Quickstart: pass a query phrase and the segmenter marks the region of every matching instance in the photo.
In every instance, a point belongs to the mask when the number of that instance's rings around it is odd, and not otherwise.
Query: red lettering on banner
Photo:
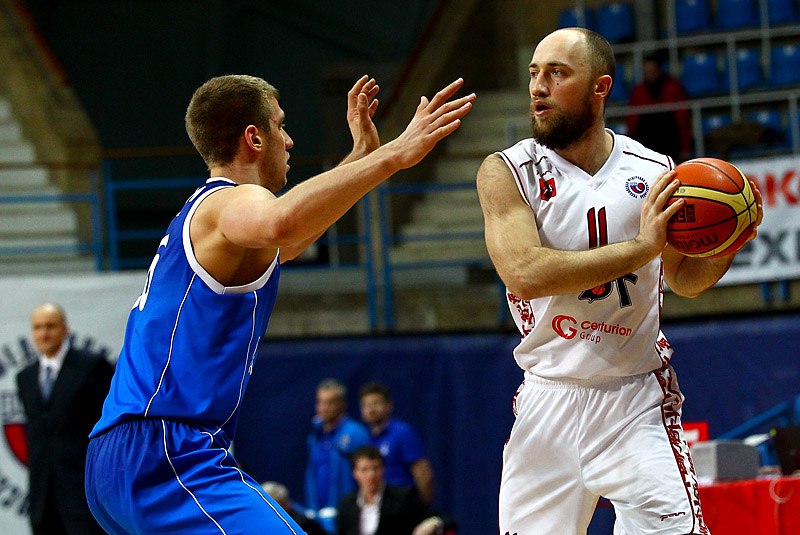
[[[778,180],[773,173],[765,173],[763,183],[752,177],[747,176],[756,183],[762,194],[764,204],[768,206],[773,206],[777,204],[779,198],[783,198],[787,205],[797,205],[800,201],[800,180],[795,180],[797,176],[794,170],[789,170]]]

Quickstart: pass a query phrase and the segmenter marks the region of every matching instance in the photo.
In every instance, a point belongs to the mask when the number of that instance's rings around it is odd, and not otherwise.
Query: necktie
[[[46,365],[44,379],[42,385],[42,393],[45,400],[49,399],[50,394],[53,386],[54,380],[54,375],[52,367]]]

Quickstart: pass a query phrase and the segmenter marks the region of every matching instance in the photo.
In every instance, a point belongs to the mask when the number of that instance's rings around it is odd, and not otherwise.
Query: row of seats
[[[716,9],[712,9],[709,0],[675,0],[676,33],[683,35],[717,29],[726,31],[756,27],[760,26],[760,0],[715,0]],[[601,34],[612,43],[621,43],[634,41],[636,37],[634,12],[632,3],[612,1],[595,9],[574,7],[565,9],[560,12],[558,23],[559,28],[580,26],[594,30]],[[768,24],[772,26],[776,25],[800,23],[800,7],[796,0],[767,0]]]
[[[770,55],[770,68],[768,72],[763,64],[760,48],[739,48],[735,55],[738,90],[743,91],[780,88],[800,83],[800,43],[788,43],[773,46]],[[730,70],[725,52],[709,50],[700,52],[686,52],[681,59],[681,68],[680,79],[689,97],[702,97],[730,93],[733,89],[730,83]],[[630,88],[629,78],[622,64],[618,64],[615,82],[611,97],[611,101],[622,102],[628,100]],[[765,76],[766,71],[771,74]]]
[[[712,9],[709,0],[675,0],[676,32],[680,35],[717,29],[726,31],[751,28],[760,26],[761,22],[759,0],[716,0],[716,9]],[[796,0],[767,0],[768,22],[769,26],[797,23],[799,10]]]
[[[612,2],[593,9],[588,7],[582,10],[577,7],[564,9],[560,13],[558,21],[558,28],[575,27],[584,27],[600,33],[611,43],[621,43],[633,41],[635,37],[635,23],[633,9],[631,4],[619,2]]]
[[[748,123],[756,123],[764,127],[764,132],[759,142],[748,148],[741,146],[736,147],[734,151],[740,154],[753,149],[790,150],[793,143],[792,131],[789,116],[785,109],[782,110],[771,108],[749,110],[742,114],[742,121]],[[701,126],[704,137],[708,140],[711,133],[716,130],[733,124],[731,113],[724,111],[706,110],[702,113]],[[627,126],[622,118],[608,120],[608,127],[620,134],[627,134]],[[707,154],[712,154],[714,150],[713,146],[706,146]],[[800,113],[796,119],[800,122]]]

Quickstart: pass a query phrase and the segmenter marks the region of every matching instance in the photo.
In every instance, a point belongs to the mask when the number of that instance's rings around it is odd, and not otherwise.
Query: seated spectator
[[[290,497],[288,489],[283,485],[274,481],[260,483],[265,492],[275,500],[295,521],[308,535],[325,535],[327,533],[319,523],[300,512],[294,507]]]
[[[336,508],[342,497],[357,488],[351,472],[350,456],[359,447],[370,443],[369,432],[363,425],[347,415],[346,387],[336,379],[325,379],[318,385],[316,395],[316,414],[312,422],[312,429],[308,437],[308,447],[309,455],[305,483],[305,505],[314,512],[315,517],[327,531],[333,532],[335,527]]]
[[[373,446],[363,446],[354,452],[352,457],[353,475],[358,485],[358,490],[348,495],[341,501],[337,518],[337,535],[434,535],[444,533],[445,522],[420,500],[415,489],[411,487],[401,487],[387,484],[384,478],[383,458],[379,450]]]
[[[689,159],[692,150],[691,114],[688,107],[677,110],[652,113],[632,114],[627,117],[628,136],[656,151],[671,156],[676,163]],[[632,89],[629,102],[629,106],[664,104],[687,101],[687,94],[681,82],[663,70],[659,55],[653,54],[645,58],[643,64],[643,80]]]
[[[418,434],[410,424],[392,417],[393,403],[389,388],[381,383],[375,381],[364,384],[360,391],[360,400],[362,419],[370,428],[372,444],[379,449],[384,458],[385,478],[388,484],[400,486],[414,486],[422,500],[429,505],[433,502],[434,490],[434,474],[430,463],[425,456],[421,440]]]

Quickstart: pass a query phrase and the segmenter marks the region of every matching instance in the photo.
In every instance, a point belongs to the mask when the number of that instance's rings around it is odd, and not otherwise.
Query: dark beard
[[[548,123],[538,122],[531,112],[531,119],[533,138],[539,143],[553,150],[564,149],[576,142],[594,125],[595,118],[591,108],[587,105],[579,114],[568,115],[558,111],[552,112]]]

